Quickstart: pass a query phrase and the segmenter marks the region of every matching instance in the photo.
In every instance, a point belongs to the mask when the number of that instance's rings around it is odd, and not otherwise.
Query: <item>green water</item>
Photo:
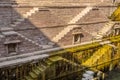
[[[120,80],[120,69],[116,69],[118,70],[114,70],[108,73],[109,74],[107,79],[105,80]]]

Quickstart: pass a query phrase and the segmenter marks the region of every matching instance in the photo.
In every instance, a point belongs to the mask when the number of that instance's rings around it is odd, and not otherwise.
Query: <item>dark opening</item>
[[[11,43],[7,45],[8,49],[8,53],[10,54],[11,53],[16,53],[16,49],[17,45],[16,43]]]

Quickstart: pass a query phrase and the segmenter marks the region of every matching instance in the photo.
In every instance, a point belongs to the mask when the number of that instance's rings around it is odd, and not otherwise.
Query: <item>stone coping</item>
[[[25,3],[10,2],[11,3],[0,2],[0,6],[9,6],[16,7],[20,7],[24,6],[25,7],[29,7],[33,6],[36,7],[34,6],[39,7],[44,7],[42,6],[51,7],[80,7],[93,6],[104,6],[102,7],[107,6],[117,6],[117,2],[116,4],[103,2],[95,3],[93,2],[89,3],[85,2],[87,3],[81,2],[59,2],[45,1],[40,1],[38,2],[33,2],[35,3],[31,2],[29,3],[23,2]]]
[[[27,53],[19,55],[12,56],[6,57],[1,57],[0,60],[0,68],[9,66],[13,66],[18,64],[25,63],[32,61],[36,61],[41,59],[46,58],[50,56],[52,56],[48,53],[51,52],[64,49],[78,46],[88,44],[95,42],[99,42],[102,40],[93,40],[95,41],[86,42],[79,44],[74,45],[64,46],[54,48],[45,50],[37,51],[29,53]]]

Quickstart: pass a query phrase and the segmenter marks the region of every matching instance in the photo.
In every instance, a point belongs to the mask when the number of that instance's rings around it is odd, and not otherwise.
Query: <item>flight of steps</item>
[[[16,31],[17,35],[18,35],[27,41],[31,42],[31,43],[36,45],[37,46],[38,46],[42,49],[46,49],[53,48],[54,43],[50,42],[47,43],[49,44],[43,45],[45,44],[41,44],[36,41],[32,40],[21,34],[17,32]]]
[[[112,47],[108,45],[105,45],[99,49],[97,50],[99,51],[97,51],[88,59],[84,62],[83,61],[82,65],[88,67],[92,67],[98,64],[99,64],[109,61],[111,57],[107,55],[110,55],[112,52]],[[104,60],[103,58],[104,56]],[[102,67],[104,67],[103,65]]]
[[[28,76],[23,77],[26,78],[23,80],[40,80],[38,79],[39,77],[42,73],[43,72],[47,69],[47,65],[50,65],[52,62],[53,61],[48,60],[43,63],[46,64],[46,65],[41,64],[33,69],[31,72],[29,72]]]
[[[20,23],[22,22],[27,18],[31,16],[40,10],[39,9],[38,7],[35,7],[33,8],[29,11],[24,14],[23,15],[22,17],[16,20],[17,21],[13,23],[15,24],[11,24],[12,27],[16,27],[18,24],[22,24]],[[19,36],[32,43],[38,46],[43,49],[47,49],[53,47],[50,45],[41,45],[37,42],[32,40],[21,34],[17,32],[16,32]]]
[[[115,24],[115,22],[111,21],[110,21],[106,24],[105,25],[96,35],[96,36],[93,37],[96,39],[100,39],[104,37],[105,35],[109,35],[110,30],[112,29]],[[95,35],[95,34],[94,33],[94,35]]]
[[[38,43],[32,40],[21,34],[17,32],[16,31],[17,35],[18,35],[28,41],[42,48],[42,47],[43,46]]]
[[[115,59],[112,63],[112,67],[113,67],[117,64],[119,63],[120,53],[120,43],[118,43],[116,47],[116,48],[113,49],[117,49],[116,52],[116,53],[113,58],[114,59]]]
[[[41,49],[42,47],[43,46],[38,43],[34,41],[33,41],[25,36],[15,31],[14,30],[13,28],[5,27],[4,28],[0,28],[1,32],[5,34],[3,35],[9,35],[16,34],[23,38],[24,39],[36,45],[37,47],[38,45]]]
[[[71,20],[67,23],[69,24],[74,24],[87,14],[89,12],[94,8],[91,6],[89,6],[87,7],[77,15]],[[71,30],[76,27],[78,26],[75,25],[72,25],[68,26],[65,28],[54,37],[53,37],[52,41],[57,42],[63,37]]]
[[[40,73],[41,75],[43,71],[44,72],[51,64],[53,64],[58,61],[62,60],[62,57],[58,56],[54,56],[54,57],[49,58],[45,60],[42,62],[40,62],[42,63],[38,65],[40,66],[37,66],[30,72],[29,73],[27,76],[25,76],[23,80],[39,80]]]
[[[76,66],[81,67],[81,66],[73,61],[63,58],[63,62],[64,61],[74,66]]]
[[[83,28],[85,27],[81,28],[83,31],[93,36],[95,36],[96,32],[94,33],[89,31],[85,29]]]
[[[33,16],[31,15],[39,11],[39,8],[37,7],[32,8],[30,11],[29,11],[24,14],[23,15],[22,17],[18,19],[12,24],[10,25],[13,27],[15,27],[22,22],[27,18],[31,16]]]

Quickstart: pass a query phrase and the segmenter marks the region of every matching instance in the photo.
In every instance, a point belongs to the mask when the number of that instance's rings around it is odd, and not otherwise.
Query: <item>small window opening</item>
[[[12,54],[17,52],[17,50],[15,49],[17,49],[16,46],[17,48],[17,44],[15,43],[11,43],[7,45],[8,50],[8,54]]]
[[[83,36],[82,34],[74,34],[74,43],[81,43],[81,40]]]
[[[116,28],[115,31],[115,35],[120,35],[120,28]]]

